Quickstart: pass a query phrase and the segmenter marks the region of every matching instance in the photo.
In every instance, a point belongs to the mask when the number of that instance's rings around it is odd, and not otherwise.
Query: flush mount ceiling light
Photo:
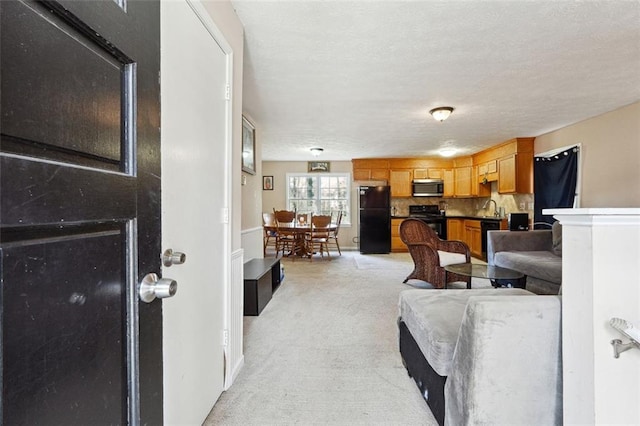
[[[444,157],[451,157],[455,155],[457,151],[455,148],[442,148],[439,152],[440,155]]]
[[[324,150],[322,149],[324,148],[317,147],[313,147],[315,148],[310,148],[311,154],[316,157],[322,154]]]
[[[429,111],[429,112],[433,117],[435,119],[441,122],[445,120],[450,116],[454,109],[455,108],[449,107],[438,107]]]

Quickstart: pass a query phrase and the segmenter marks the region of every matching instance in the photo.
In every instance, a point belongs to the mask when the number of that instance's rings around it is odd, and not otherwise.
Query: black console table
[[[273,294],[279,286],[281,282],[280,258],[267,258],[263,259],[252,259],[244,264],[244,316],[255,316],[259,315],[270,300]]]

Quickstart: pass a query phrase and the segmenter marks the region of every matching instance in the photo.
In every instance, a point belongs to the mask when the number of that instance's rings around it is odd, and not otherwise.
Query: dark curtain
[[[550,215],[543,215],[541,210],[549,208],[573,208],[577,178],[578,148],[574,147],[549,157],[536,157],[534,163],[534,222],[545,222],[551,224],[556,220]],[[534,226],[534,228],[543,228],[544,226]]]

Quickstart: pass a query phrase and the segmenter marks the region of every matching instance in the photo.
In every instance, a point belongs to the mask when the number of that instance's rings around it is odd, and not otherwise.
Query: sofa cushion
[[[399,308],[401,318],[407,327],[426,359],[434,370],[441,376],[449,376],[451,365],[460,327],[468,299],[472,296],[519,295],[530,295],[534,293],[521,289],[492,289],[464,290],[432,290],[417,289],[413,290],[405,290],[400,293]]]
[[[494,265],[507,268],[521,272],[526,275],[555,283],[560,284],[562,280],[562,258],[549,251],[521,251],[515,252],[506,251],[494,253]]]

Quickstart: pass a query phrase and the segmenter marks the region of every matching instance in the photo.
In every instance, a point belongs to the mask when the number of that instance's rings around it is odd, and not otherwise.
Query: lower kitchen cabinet
[[[482,258],[482,241],[481,222],[480,220],[460,219],[447,219],[447,240],[456,240],[465,242],[469,247],[471,255],[477,258]]]
[[[477,258],[483,258],[482,247],[482,242],[481,221],[477,220],[464,220],[465,236],[465,241],[469,247],[471,255]]]
[[[408,250],[407,246],[403,243],[400,237],[399,228],[400,225],[405,218],[391,218],[391,248],[392,252],[407,252]]]
[[[447,240],[458,240],[463,241],[465,240],[464,231],[464,219],[447,219]]]

